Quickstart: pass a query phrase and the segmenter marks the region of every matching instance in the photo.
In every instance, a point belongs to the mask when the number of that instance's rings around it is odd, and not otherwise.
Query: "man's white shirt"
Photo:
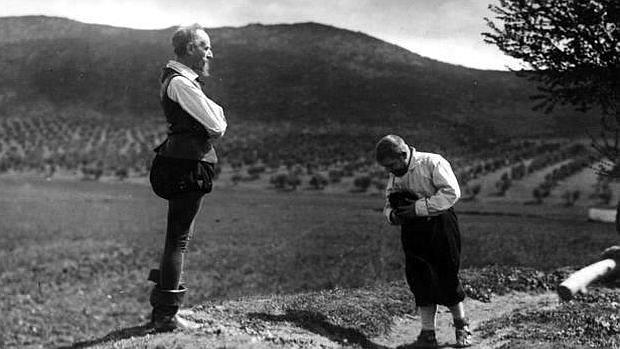
[[[222,108],[204,94],[197,80],[198,76],[192,69],[174,60],[170,60],[166,66],[178,72],[181,76],[176,76],[170,80],[167,90],[168,97],[173,101],[178,103],[182,108],[203,125],[211,137],[218,138],[224,135],[227,127],[226,119]]]

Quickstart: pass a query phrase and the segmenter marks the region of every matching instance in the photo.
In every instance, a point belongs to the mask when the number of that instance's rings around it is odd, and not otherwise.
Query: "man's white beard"
[[[207,77],[210,76],[209,69],[209,63],[205,63],[202,67],[200,67],[197,65],[193,66],[192,69],[193,70],[198,74],[203,77]]]

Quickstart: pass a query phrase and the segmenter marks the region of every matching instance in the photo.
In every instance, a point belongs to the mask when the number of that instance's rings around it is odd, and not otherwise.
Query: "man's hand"
[[[394,217],[395,216],[398,220],[398,221],[402,223],[415,218],[417,217],[415,209],[415,204],[413,203],[409,205],[401,206],[393,210]]]

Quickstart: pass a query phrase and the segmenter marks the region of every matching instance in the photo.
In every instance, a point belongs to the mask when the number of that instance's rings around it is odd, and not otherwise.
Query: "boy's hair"
[[[174,49],[175,54],[179,57],[184,57],[187,53],[187,44],[196,41],[196,32],[199,30],[205,30],[202,26],[196,23],[188,26],[179,27],[175,32],[172,37],[172,45]]]
[[[380,162],[388,158],[393,158],[397,156],[402,152],[405,151],[408,146],[404,140],[400,136],[394,135],[388,135],[382,138],[376,145],[375,149],[375,153],[377,162]]]

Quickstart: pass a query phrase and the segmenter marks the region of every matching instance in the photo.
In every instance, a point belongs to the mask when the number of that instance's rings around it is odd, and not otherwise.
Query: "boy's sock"
[[[462,302],[460,302],[454,306],[450,307],[449,308],[450,311],[453,317],[454,322],[456,326],[457,322],[459,324],[465,321],[465,316],[464,307]]]
[[[456,343],[455,347],[461,348],[468,347],[472,345],[472,333],[469,327],[469,323],[464,314],[463,304],[459,303],[453,307],[449,307],[453,317],[455,331]]]
[[[422,328],[423,331],[435,331],[436,325],[436,317],[437,305],[433,305],[429,306],[423,306],[419,307],[420,309]]]

